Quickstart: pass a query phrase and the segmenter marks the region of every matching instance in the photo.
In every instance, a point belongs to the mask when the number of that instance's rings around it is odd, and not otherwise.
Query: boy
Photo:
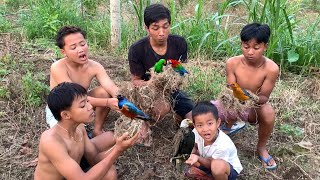
[[[87,91],[80,84],[66,82],[58,85],[52,89],[48,97],[48,105],[51,111],[58,122],[55,126],[43,132],[40,139],[39,148],[38,164],[35,171],[34,178],[35,180],[48,179],[46,180],[55,179],[117,179],[117,173],[114,165],[113,164],[123,151],[132,146],[137,139],[139,133],[137,133],[130,139],[126,140],[127,136],[127,133],[118,138],[114,144],[113,135],[105,139],[100,139],[100,143],[109,143],[109,147],[107,151],[100,151],[89,139],[82,123],[87,123],[93,121],[95,114],[87,97]],[[87,173],[83,172],[79,165],[80,161],[83,156],[86,158],[92,167]]]
[[[104,121],[110,109],[118,110],[117,100],[116,95],[118,91],[118,87],[114,83],[107,74],[103,66],[99,63],[92,60],[88,59],[88,45],[86,41],[86,33],[77,27],[71,26],[63,26],[58,32],[56,38],[56,43],[64,57],[51,65],[50,74],[50,89],[54,88],[58,84],[62,82],[73,82],[82,85],[87,91],[94,77],[98,79],[100,86],[93,89],[88,92],[88,99],[95,108],[96,115],[93,135],[96,136],[103,133],[103,127]],[[57,123],[48,108],[46,108],[47,122],[51,127]]]
[[[219,130],[219,128],[221,121],[218,116],[218,111],[216,107],[211,102],[205,101],[197,104],[192,111],[192,115],[195,128],[193,131],[195,134],[195,145],[192,153],[186,163],[190,165],[196,165],[186,170],[186,175],[191,177],[198,178],[208,179],[213,178],[216,180],[234,180],[243,168],[237,155],[237,150],[231,139],[226,134]]]
[[[226,69],[227,83],[230,84],[235,82],[239,84],[241,88],[249,90],[257,94],[259,98],[257,104],[261,106],[257,108],[248,109],[246,113],[242,113],[235,116],[225,111],[221,104],[218,101],[212,102],[218,107],[221,120],[227,122],[227,128],[230,128],[236,120],[237,116],[244,121],[247,121],[252,124],[259,124],[258,133],[258,138],[257,151],[259,158],[262,162],[264,167],[269,170],[273,170],[277,167],[276,163],[272,157],[268,152],[266,146],[273,129],[275,120],[275,112],[271,105],[267,103],[270,95],[275,85],[279,72],[279,68],[277,64],[263,55],[266,50],[270,35],[270,28],[266,25],[262,25],[258,23],[253,23],[245,26],[240,33],[242,55],[233,57],[227,60],[226,65]]]
[[[149,69],[153,67],[158,60],[163,59],[170,59],[181,60],[182,62],[186,62],[187,56],[187,44],[184,38],[180,36],[170,34],[170,24],[171,20],[170,11],[164,6],[160,4],[153,4],[145,8],[144,17],[145,28],[148,33],[148,36],[141,39],[136,42],[130,47],[128,57],[130,68],[132,83],[136,86],[142,86],[147,84],[150,77]],[[186,94],[178,90],[172,94],[172,99],[175,99],[173,108],[177,114],[183,118],[187,118],[191,119],[191,111],[194,105],[190,98]],[[170,106],[168,104],[158,103],[154,103],[158,105],[153,110],[159,115],[158,119],[162,119],[170,110]]]

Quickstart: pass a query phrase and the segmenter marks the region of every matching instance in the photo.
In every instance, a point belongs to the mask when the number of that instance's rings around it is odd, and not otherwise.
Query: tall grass
[[[197,0],[192,16],[184,17],[180,11],[185,7],[178,4],[182,1],[168,0],[168,6],[171,11],[172,17],[171,33],[184,36],[187,40],[189,48],[189,53],[191,58],[200,55],[210,59],[219,59],[236,55],[241,54],[239,43],[240,43],[239,34],[241,29],[245,24],[253,22],[259,22],[270,26],[272,33],[266,55],[276,61],[283,68],[300,73],[308,73],[311,68],[320,68],[319,52],[320,45],[319,16],[315,22],[309,22],[296,16],[303,7],[298,4],[294,4],[287,0],[227,0],[219,3],[217,8],[213,11],[206,11],[208,1],[202,0]],[[52,40],[58,29],[64,25],[74,25],[79,26],[87,31],[90,44],[92,47],[104,49],[110,47],[110,23],[108,10],[101,11],[101,6],[108,7],[107,1],[78,0],[74,1],[68,0],[64,1],[60,0],[30,0],[26,1],[16,0],[8,0],[5,9],[1,4],[0,28],[0,32],[11,31],[11,23],[4,18],[5,13],[10,14],[9,9],[19,8],[17,11],[20,16],[18,24],[28,39],[32,41],[37,38],[44,38]],[[123,7],[128,5],[129,13],[134,16],[128,21],[121,21],[122,33],[121,52],[126,54],[126,49],[136,40],[146,35],[144,28],[143,15],[144,8],[152,3],[161,2],[158,0],[129,0],[121,2]],[[241,9],[242,13],[240,16],[234,11]],[[188,0],[183,0],[190,4]]]

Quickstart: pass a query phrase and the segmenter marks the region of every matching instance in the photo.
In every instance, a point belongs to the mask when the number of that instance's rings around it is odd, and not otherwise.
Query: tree
[[[110,23],[111,41],[111,45],[114,49],[115,48],[119,47],[121,40],[121,22],[120,5],[120,0],[110,0]]]

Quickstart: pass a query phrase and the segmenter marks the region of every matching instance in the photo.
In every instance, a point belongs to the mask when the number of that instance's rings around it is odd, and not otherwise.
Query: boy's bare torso
[[[256,94],[259,94],[264,83],[268,78],[273,78],[273,75],[276,69],[278,68],[276,64],[271,60],[265,57],[264,56],[265,62],[261,62],[261,64],[259,67],[249,66],[245,60],[244,56],[240,55],[241,56],[236,56],[228,60],[228,64],[229,68],[227,67],[231,72],[230,71],[231,76],[235,76],[233,77],[227,77],[228,79],[227,78],[228,83],[232,83],[231,81],[237,82],[242,88],[249,90]],[[267,87],[271,89],[274,87]]]
[[[88,89],[90,85],[92,80],[96,75],[97,71],[96,67],[98,63],[92,60],[88,60],[88,63],[75,66],[74,66],[65,58],[62,59],[52,64],[51,68],[50,81],[50,89],[51,89],[56,86],[60,83],[68,80],[72,82],[77,83],[81,85],[85,88]]]
[[[56,126],[50,129],[45,131],[41,137],[42,141],[40,141],[39,149],[38,164],[35,171],[34,179],[37,180],[45,179],[48,180],[53,180],[64,179],[47,156],[47,153],[55,153],[56,148],[57,149],[62,149],[66,150],[69,156],[73,159],[79,164],[84,154],[84,143],[83,130],[81,129],[81,125],[79,125],[77,129],[77,135],[73,141],[73,139],[69,139],[66,137],[57,133],[56,128],[60,128]],[[48,147],[52,141],[58,142],[59,146],[53,146],[49,147],[51,152],[47,152],[43,149],[48,149]],[[46,143],[47,139],[50,142]],[[42,147],[44,146],[48,146],[46,148]]]

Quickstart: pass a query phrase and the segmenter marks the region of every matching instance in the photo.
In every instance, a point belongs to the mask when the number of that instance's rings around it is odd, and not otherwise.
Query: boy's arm
[[[231,58],[227,60],[226,65],[226,79],[228,84],[235,82],[236,82],[236,78],[234,72],[234,63],[233,58]]]
[[[69,154],[66,146],[64,142],[60,141],[53,137],[49,137],[47,138],[41,138],[40,143],[40,149],[48,158],[53,165],[62,176],[66,179],[74,180],[81,179],[89,179],[87,180],[96,179],[102,179],[108,171],[111,166],[118,156],[120,155],[121,151],[115,149],[111,151],[108,157],[92,168],[91,168],[89,172],[85,173],[82,170],[79,165],[75,160],[71,158]]]
[[[119,89],[111,79],[106,72],[106,71],[102,65],[100,63],[96,62],[95,63],[94,67],[95,66],[94,70],[96,71],[96,77],[101,86],[114,98],[116,97],[119,90]]]
[[[258,104],[265,104],[267,102],[272,91],[275,86],[275,84],[279,74],[279,68],[274,62],[269,69],[269,72],[268,72],[266,77],[260,89],[260,92],[258,93],[259,99]]]

